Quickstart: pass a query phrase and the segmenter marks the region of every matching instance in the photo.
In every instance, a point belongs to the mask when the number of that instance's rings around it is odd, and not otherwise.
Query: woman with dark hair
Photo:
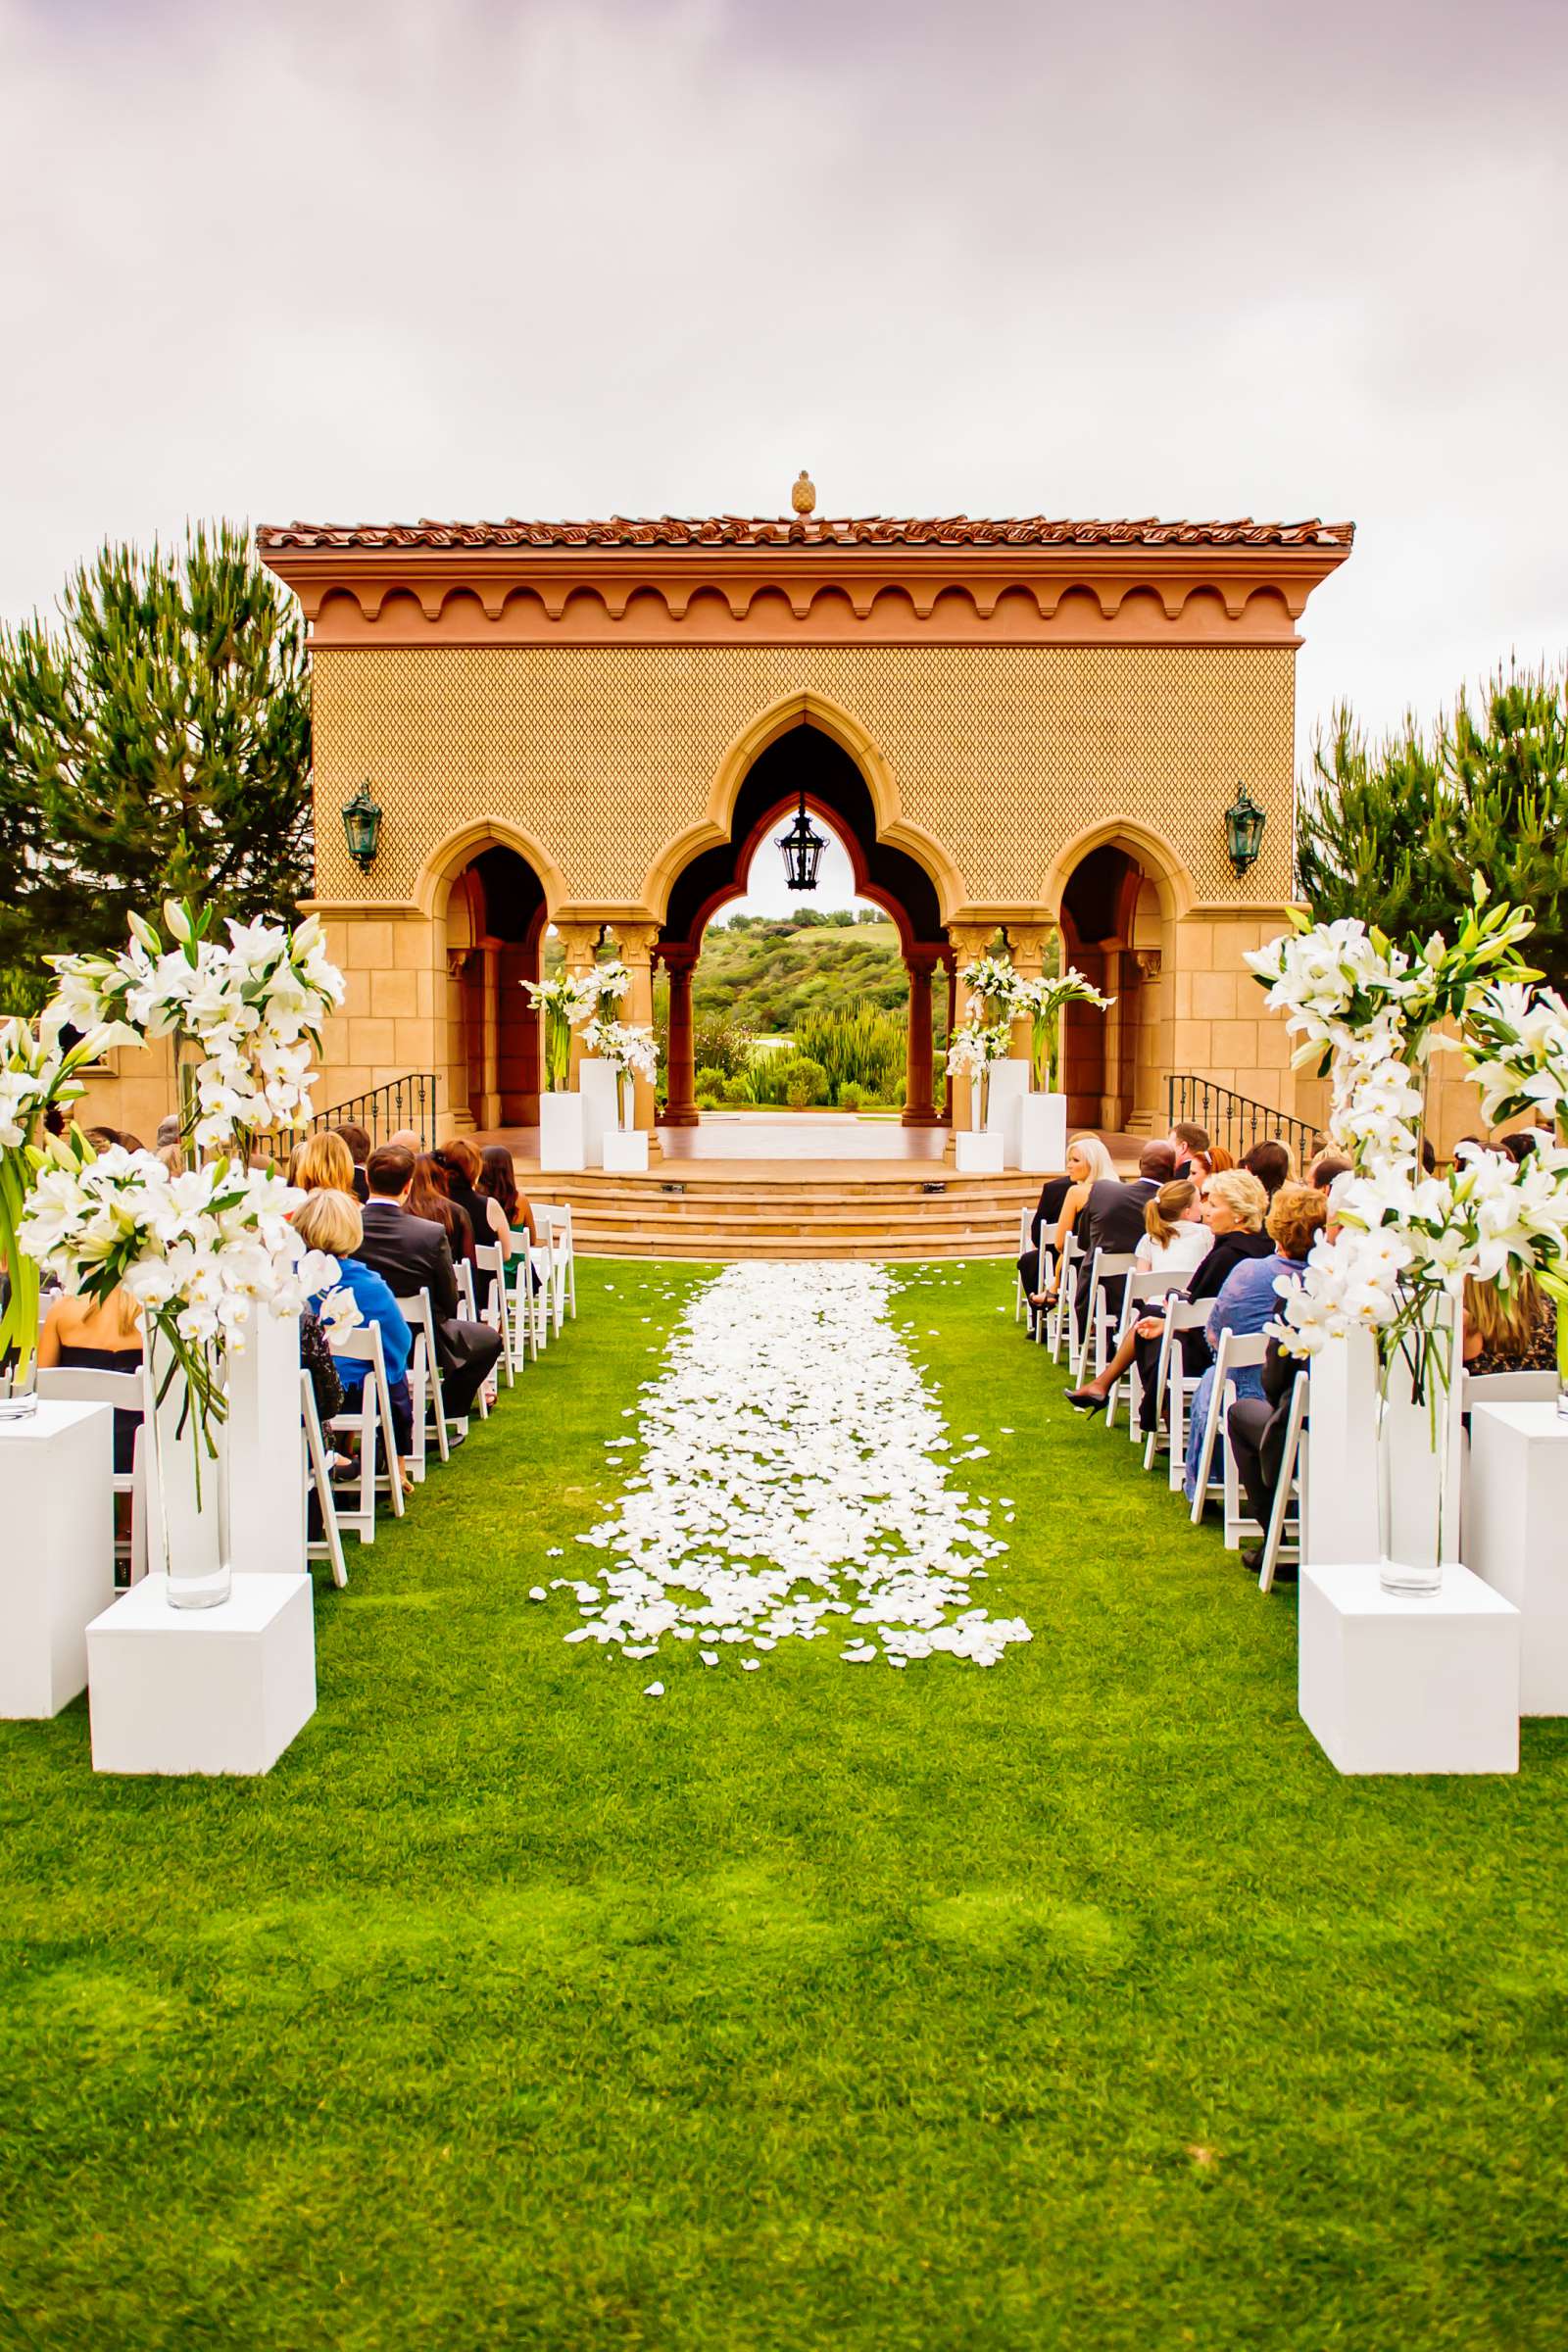
[[[498,1208],[507,1228],[506,1251],[510,1254],[516,1235],[524,1235],[531,1246],[538,1238],[530,1205],[517,1190],[514,1166],[511,1152],[503,1146],[491,1145],[483,1148],[477,1188],[480,1195],[494,1208]]]
[[[479,1186],[482,1164],[480,1152],[466,1137],[459,1137],[437,1147],[433,1156],[445,1174],[449,1198],[466,1214],[476,1244],[497,1244],[507,1256],[511,1250],[511,1228]]]
[[[1294,1173],[1293,1157],[1289,1146],[1277,1139],[1265,1139],[1254,1144],[1242,1159],[1240,1167],[1257,1177],[1271,1201],[1284,1184],[1293,1181]]]
[[[445,1232],[454,1262],[463,1257],[474,1263],[474,1241],[472,1225],[465,1209],[452,1200],[446,1171],[434,1153],[419,1153],[415,1157],[414,1168],[404,1204],[411,1215],[438,1225]]]

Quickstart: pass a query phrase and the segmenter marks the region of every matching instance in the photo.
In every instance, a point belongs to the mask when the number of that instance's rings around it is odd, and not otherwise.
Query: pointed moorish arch
[[[809,691],[784,697],[758,715],[730,741],[710,785],[706,816],[666,845],[650,867],[642,888],[642,903],[663,920],[676,878],[699,857],[731,841],[736,803],[751,768],[761,754],[793,728],[809,724],[839,746],[859,770],[872,800],[878,842],[904,852],[925,870],[936,890],[944,923],[967,902],[967,890],[956,862],[937,840],[905,817],[893,769],[863,724],[830,699]]]
[[[1044,877],[1038,894],[1039,904],[1058,914],[1069,883],[1075,871],[1095,850],[1107,847],[1122,850],[1135,859],[1159,893],[1162,915],[1176,921],[1191,911],[1198,898],[1191,874],[1175,847],[1156,831],[1137,821],[1119,816],[1107,818],[1078,834],[1060,850]]]
[[[1193,907],[1197,896],[1190,870],[1170,843],[1147,825],[1111,816],[1080,833],[1062,849],[1044,879],[1041,896],[1060,925],[1063,953],[1115,1002],[1104,1015],[1083,1006],[1068,1006],[1063,1025],[1063,1083],[1070,1121],[1081,1126],[1151,1131],[1162,1124],[1161,1071],[1170,1067],[1176,925]]]
[[[447,836],[430,852],[415,887],[415,903],[425,917],[444,916],[452,885],[482,852],[490,848],[505,848],[521,858],[537,876],[552,915],[567,897],[564,877],[537,841],[510,818],[484,814]]]

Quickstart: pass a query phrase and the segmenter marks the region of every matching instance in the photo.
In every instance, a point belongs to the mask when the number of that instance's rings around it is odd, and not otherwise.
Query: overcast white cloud
[[[1317,8],[1125,0],[1112,12],[1058,4],[591,0],[277,0],[218,8],[122,0],[0,0],[0,314],[9,331],[0,381],[0,612],[13,618],[51,599],[66,567],[103,536],[171,533],[192,513],[265,519],[781,510],[804,463],[829,511],[1353,516],[1357,554],[1307,610],[1299,731],[1342,693],[1381,723],[1500,659],[1568,646],[1564,560],[1568,10],[1561,0],[1328,0]]]

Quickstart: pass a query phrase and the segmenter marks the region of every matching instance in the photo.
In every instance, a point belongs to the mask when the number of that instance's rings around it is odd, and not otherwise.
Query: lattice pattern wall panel
[[[705,812],[713,777],[730,743],[758,716],[788,696],[814,691],[853,714],[880,748],[897,782],[905,815],[948,848],[975,904],[1033,903],[1059,849],[1086,829],[1116,815],[1143,822],[1176,846],[1201,899],[1266,901],[1290,895],[1295,658],[1289,649],[945,648],[423,649],[318,653],[314,667],[318,895],[329,901],[408,901],[434,849],[476,815],[511,815],[559,865],[574,903],[635,903],[656,857]],[[1243,778],[1270,813],[1260,861],[1242,889],[1228,865],[1221,811]],[[367,777],[387,814],[374,874],[363,878],[347,858],[338,810]]]

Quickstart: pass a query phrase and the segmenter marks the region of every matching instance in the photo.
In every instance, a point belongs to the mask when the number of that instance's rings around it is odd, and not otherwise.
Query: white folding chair
[[[514,1386],[514,1363],[511,1312],[506,1278],[507,1261],[498,1243],[476,1245],[476,1258],[484,1295],[479,1317],[498,1330],[502,1340],[501,1367],[509,1390]]]
[[[457,1261],[455,1270],[457,1275],[460,1309],[463,1317],[471,1322],[479,1321],[472,1268],[466,1257]],[[480,1384],[475,1396],[481,1422],[489,1418],[488,1378]]]
[[[1032,1248],[1036,1248],[1036,1276],[1033,1288],[1037,1291],[1043,1287],[1041,1277],[1046,1249],[1046,1230],[1043,1224],[1037,1248],[1033,1231],[1034,1210],[1026,1203],[1020,1206],[1017,1255],[1021,1259]],[[1015,1324],[1028,1313],[1028,1287],[1022,1274],[1015,1274],[1015,1298],[1014,1318]]]
[[[36,1374],[36,1392],[40,1398],[82,1403],[97,1403],[144,1414],[143,1428],[136,1432],[130,1472],[112,1474],[113,1494],[130,1497],[128,1538],[112,1533],[116,1562],[125,1564],[128,1582],[136,1582],[148,1572],[147,1482],[141,1447],[145,1429],[145,1379],[139,1361],[134,1370],[120,1372],[90,1367],[41,1367]]]
[[[1229,1484],[1235,1477],[1229,1446],[1223,1447],[1219,1480],[1212,1477],[1215,1448],[1221,1443],[1226,1415],[1237,1395],[1233,1374],[1243,1369],[1262,1367],[1268,1345],[1265,1333],[1239,1335],[1229,1330],[1221,1334],[1216,1353],[1209,1410],[1200,1450],[1190,1515],[1193,1526],[1201,1521],[1211,1491],[1220,1494],[1230,1526],[1231,1493]],[[1247,1525],[1260,1535],[1264,1532],[1249,1521]]]
[[[1136,1253],[1108,1251],[1096,1248],[1091,1259],[1086,1313],[1081,1334],[1076,1336],[1076,1354],[1072,1366],[1077,1383],[1102,1372],[1109,1360],[1106,1286],[1132,1274]]]
[[[1065,1238],[1056,1273],[1055,1302],[1050,1311],[1050,1345],[1054,1362],[1059,1363],[1063,1337],[1069,1340],[1069,1369],[1075,1369],[1073,1350],[1076,1273],[1082,1250],[1070,1228]]]
[[[314,1489],[322,1524],[322,1538],[311,1540],[307,1518],[306,1558],[328,1558],[335,1587],[344,1588],[348,1580],[334,1493],[330,1478],[327,1452],[309,1373],[301,1369],[302,1437],[306,1452],[308,1490]]]
[[[1310,1437],[1305,1425],[1309,1389],[1308,1370],[1304,1366],[1295,1375],[1286,1426],[1284,1449],[1259,1569],[1258,1584],[1260,1592],[1269,1592],[1285,1545],[1289,1543],[1298,1560],[1300,1548],[1300,1499],[1304,1482],[1305,1455]],[[1294,1536],[1287,1525],[1294,1519]]]
[[[369,1367],[360,1389],[359,1409],[340,1412],[328,1423],[331,1433],[358,1436],[360,1444],[359,1505],[353,1510],[344,1507],[349,1488],[337,1490],[337,1515],[340,1526],[348,1526],[366,1545],[374,1542],[377,1490],[385,1487],[395,1518],[404,1516],[404,1499],[397,1468],[393,1419],[380,1329],[373,1323],[357,1328],[330,1344],[333,1356],[366,1363]],[[384,1447],[385,1467],[380,1464]]]
[[[1212,1300],[1174,1298],[1168,1303],[1159,1364],[1158,1385],[1166,1400],[1169,1454],[1168,1486],[1173,1493],[1182,1487],[1185,1460],[1187,1408],[1202,1375],[1187,1373],[1179,1339],[1184,1332],[1204,1329],[1212,1311]],[[1146,1445],[1145,1469],[1152,1468],[1159,1447],[1160,1430],[1158,1419]]]
[[[1462,1371],[1459,1382],[1459,1410],[1466,1413],[1479,1403],[1555,1400],[1558,1388],[1558,1374],[1552,1370],[1533,1370],[1476,1375]]]
[[[575,1263],[572,1212],[568,1203],[533,1209],[536,1221],[545,1233],[549,1245],[553,1283],[552,1310],[555,1334],[560,1336],[564,1313],[568,1308],[571,1319],[576,1319]]]
[[[463,1426],[446,1415],[439,1359],[435,1343],[435,1322],[428,1291],[422,1288],[416,1294],[395,1299],[416,1338],[409,1373],[413,1411],[414,1451],[411,1457],[411,1474],[416,1483],[422,1483],[425,1474],[427,1420],[433,1416],[438,1454],[443,1464],[450,1460],[449,1427]]]
[[[1186,1287],[1187,1274],[1176,1272],[1134,1272],[1127,1276],[1122,1312],[1117,1323],[1111,1354],[1119,1349],[1150,1301],[1164,1298],[1170,1291]],[[1112,1426],[1123,1379],[1128,1383],[1130,1436],[1132,1443],[1139,1443],[1138,1410],[1142,1394],[1141,1378],[1135,1361],[1124,1375],[1118,1375],[1108,1392],[1104,1418],[1107,1429]]]
[[[537,1287],[534,1280],[537,1250],[524,1238],[521,1250],[514,1249],[512,1263],[514,1270],[510,1300],[514,1360],[520,1364],[526,1357],[536,1362],[541,1348],[546,1343],[546,1308],[549,1274],[541,1273]]]

